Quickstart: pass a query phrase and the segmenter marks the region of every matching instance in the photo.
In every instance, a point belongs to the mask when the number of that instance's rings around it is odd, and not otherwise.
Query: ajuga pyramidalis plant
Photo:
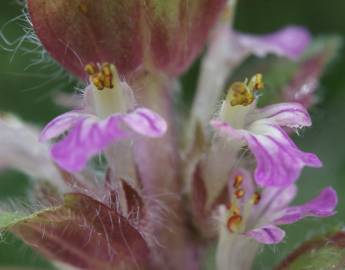
[[[32,200],[40,202],[41,210],[29,214],[20,212],[0,212],[1,228],[15,234],[63,269],[204,269],[205,257],[211,250],[216,249],[214,269],[251,270],[253,261],[261,246],[277,244],[284,239],[285,232],[279,225],[290,224],[308,216],[327,217],[335,214],[337,196],[334,188],[326,187],[313,199],[301,205],[290,205],[297,194],[296,182],[304,166],[317,168],[323,165],[317,156],[298,148],[290,137],[292,132],[312,125],[307,109],[315,102],[314,93],[318,78],[329,56],[322,50],[306,59],[304,55],[313,39],[305,28],[291,26],[260,36],[237,32],[232,27],[235,9],[235,1],[215,0],[130,0],[124,1],[102,0],[97,1],[85,0],[28,0],[27,5],[33,28],[46,51],[60,64],[86,84],[80,102],[70,111],[56,117],[41,130],[31,126],[10,115],[3,116],[0,121],[0,158],[2,167],[13,167],[23,171],[33,178]],[[282,92],[280,101],[263,107],[258,107],[258,101],[265,93],[265,82],[260,70],[253,74],[243,74],[243,81],[227,82],[230,75],[250,54],[262,58],[274,54],[299,66],[298,72]],[[174,104],[179,79],[205,47],[195,97],[187,114],[181,114]]]

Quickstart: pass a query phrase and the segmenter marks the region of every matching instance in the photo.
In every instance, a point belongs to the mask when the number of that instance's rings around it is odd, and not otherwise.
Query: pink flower
[[[265,56],[270,53],[280,56],[284,56],[293,60],[297,60],[309,45],[311,41],[311,38],[309,33],[305,28],[297,26],[288,26],[275,32],[263,35],[254,35],[239,33],[237,33],[237,41],[241,47],[245,50],[247,50],[260,57]]]
[[[300,150],[289,137],[283,128],[297,128],[306,127],[311,125],[311,120],[307,111],[302,105],[295,103],[284,103],[272,105],[261,109],[257,109],[255,100],[258,92],[263,86],[261,79],[261,75],[255,75],[249,83],[234,83],[230,88],[228,95],[221,108],[218,118],[211,121],[211,125],[215,128],[218,133],[228,138],[229,143],[236,144],[243,146],[248,146],[256,159],[257,166],[255,172],[255,177],[256,183],[260,186],[277,186],[281,187],[291,185],[298,177],[303,166],[320,167],[322,162],[313,153],[306,153]]]
[[[293,184],[287,187],[281,188],[272,187],[264,188],[261,193],[257,191],[257,187],[248,171],[241,169],[237,169],[231,176],[229,180],[229,189],[230,199],[232,203],[229,209],[223,209],[222,214],[225,219],[225,223],[230,233],[238,233],[250,237],[263,244],[276,244],[283,240],[285,233],[278,225],[289,224],[296,222],[308,216],[319,217],[327,217],[335,214],[335,208],[337,204],[337,196],[335,190],[330,187],[323,189],[318,196],[303,205],[289,206],[289,205],[295,197],[297,192],[297,187]]]
[[[68,112],[57,117],[47,124],[40,136],[41,141],[45,141],[61,135],[68,130],[68,135],[54,145],[51,150],[52,157],[61,167],[70,172],[79,171],[83,169],[90,158],[95,155],[106,149],[110,144],[114,144],[117,140],[134,138],[137,134],[143,136],[154,138],[162,136],[167,131],[167,126],[164,120],[156,113],[144,107],[134,108],[130,98],[131,94],[131,90],[128,85],[118,80],[117,73],[114,66],[105,65],[99,73],[92,74],[91,79],[91,88],[87,88],[86,97],[91,96],[94,112],[86,110],[79,110]],[[112,80],[108,87],[96,80],[108,73],[112,74]],[[99,67],[94,67],[97,71]]]
[[[214,108],[218,103],[226,84],[227,80],[237,67],[239,67],[248,56],[253,55],[261,58],[271,54],[297,61],[309,46],[311,42],[311,36],[307,29],[297,26],[287,26],[275,32],[261,35],[256,35],[245,33],[236,32],[231,28],[229,20],[221,20],[218,24],[211,36],[208,49],[203,60],[201,68],[201,73],[198,84],[198,88],[192,110],[192,117],[206,125],[211,118],[214,112]],[[229,6],[229,12],[233,11]]]

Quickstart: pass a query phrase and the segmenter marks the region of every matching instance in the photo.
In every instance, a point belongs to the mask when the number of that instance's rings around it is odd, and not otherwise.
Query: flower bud
[[[130,0],[124,1],[102,0],[95,1],[91,0],[58,0],[54,1],[36,0],[28,0],[28,7],[34,29],[45,48],[57,61],[74,74],[85,79],[84,66],[89,63],[108,62],[115,64],[121,75],[126,75],[136,70],[161,71],[173,76],[178,75],[188,68],[191,63],[200,52],[211,29],[227,0]]]

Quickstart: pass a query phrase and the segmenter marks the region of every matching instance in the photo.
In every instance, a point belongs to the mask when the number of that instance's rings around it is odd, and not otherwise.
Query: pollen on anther
[[[91,76],[91,80],[95,87],[99,90],[103,90],[105,86],[104,83],[104,78],[101,78],[103,77],[98,75],[100,74],[95,74]]]
[[[233,187],[237,189],[241,187],[244,179],[242,175],[236,175],[234,178],[234,180]]]
[[[92,75],[96,74],[99,71],[97,66],[95,64],[91,63],[90,63],[86,65],[84,69],[87,74],[91,76]]]
[[[242,216],[237,214],[232,215],[228,220],[227,223],[227,227],[230,232],[234,232],[238,231],[241,225],[242,220]]]
[[[252,197],[251,199],[251,203],[254,205],[260,204],[259,203],[261,199],[261,194],[259,192],[255,192]]]
[[[235,194],[236,198],[239,199],[243,198],[245,194],[245,191],[244,190],[240,188],[241,189],[236,190],[234,194]]]
[[[255,74],[251,79],[251,81],[249,85],[251,86],[254,91],[262,90],[264,88],[263,75],[259,73],[257,74]]]
[[[108,75],[110,76],[105,76],[104,81],[104,86],[107,88],[113,88],[113,86],[112,79],[113,81],[112,75]]]
[[[102,71],[105,76],[112,76],[112,72],[111,67],[109,63],[103,63],[102,67]]]

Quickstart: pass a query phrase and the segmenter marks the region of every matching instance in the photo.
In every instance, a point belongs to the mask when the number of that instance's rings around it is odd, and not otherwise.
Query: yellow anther
[[[255,91],[263,89],[264,87],[263,77],[262,74],[258,73],[259,74],[256,74],[252,77],[250,82],[249,84],[249,88],[253,89],[253,91]]]
[[[237,199],[240,199],[244,197],[245,193],[245,191],[241,188],[239,189],[238,189],[234,192],[234,196],[235,195]]]
[[[254,101],[254,97],[252,93],[248,89],[247,85],[241,82],[234,82],[230,87],[228,95],[228,100],[231,106],[241,105],[246,106],[250,104]]]
[[[241,187],[244,179],[242,175],[236,175],[234,178],[234,180],[233,187],[237,189]]]
[[[112,65],[108,63],[104,63],[101,65],[96,65],[92,63],[85,65],[85,72],[87,72],[90,76],[90,81],[93,86],[99,90],[103,90],[105,88],[111,89],[114,88],[114,81],[118,81],[119,80],[117,72],[115,66]]]
[[[103,90],[105,86],[104,83],[104,76],[100,76],[100,74],[94,74],[93,76],[92,74],[90,81],[91,79],[91,81],[98,90]]]
[[[254,205],[260,204],[259,203],[261,199],[261,194],[259,192],[255,192],[252,197],[250,202]]]
[[[228,220],[227,223],[227,227],[230,232],[236,232],[240,230],[242,220],[242,216],[237,214],[233,214]]]
[[[111,65],[108,63],[103,63],[102,66],[102,71],[105,76],[112,76],[112,74]]]
[[[97,66],[95,64],[91,63],[90,63],[86,65],[84,69],[87,74],[91,76],[92,75],[96,74],[99,71]]]
[[[105,76],[104,81],[104,86],[107,88],[113,88],[113,84],[112,82],[113,78],[112,75],[108,75],[110,76]]]
[[[253,76],[249,82],[248,82],[247,78],[244,82],[236,82],[231,85],[228,92],[227,99],[227,100],[231,106],[241,105],[243,106],[247,106],[251,104],[255,99],[255,92],[264,88],[263,78],[261,74],[257,74]]]

